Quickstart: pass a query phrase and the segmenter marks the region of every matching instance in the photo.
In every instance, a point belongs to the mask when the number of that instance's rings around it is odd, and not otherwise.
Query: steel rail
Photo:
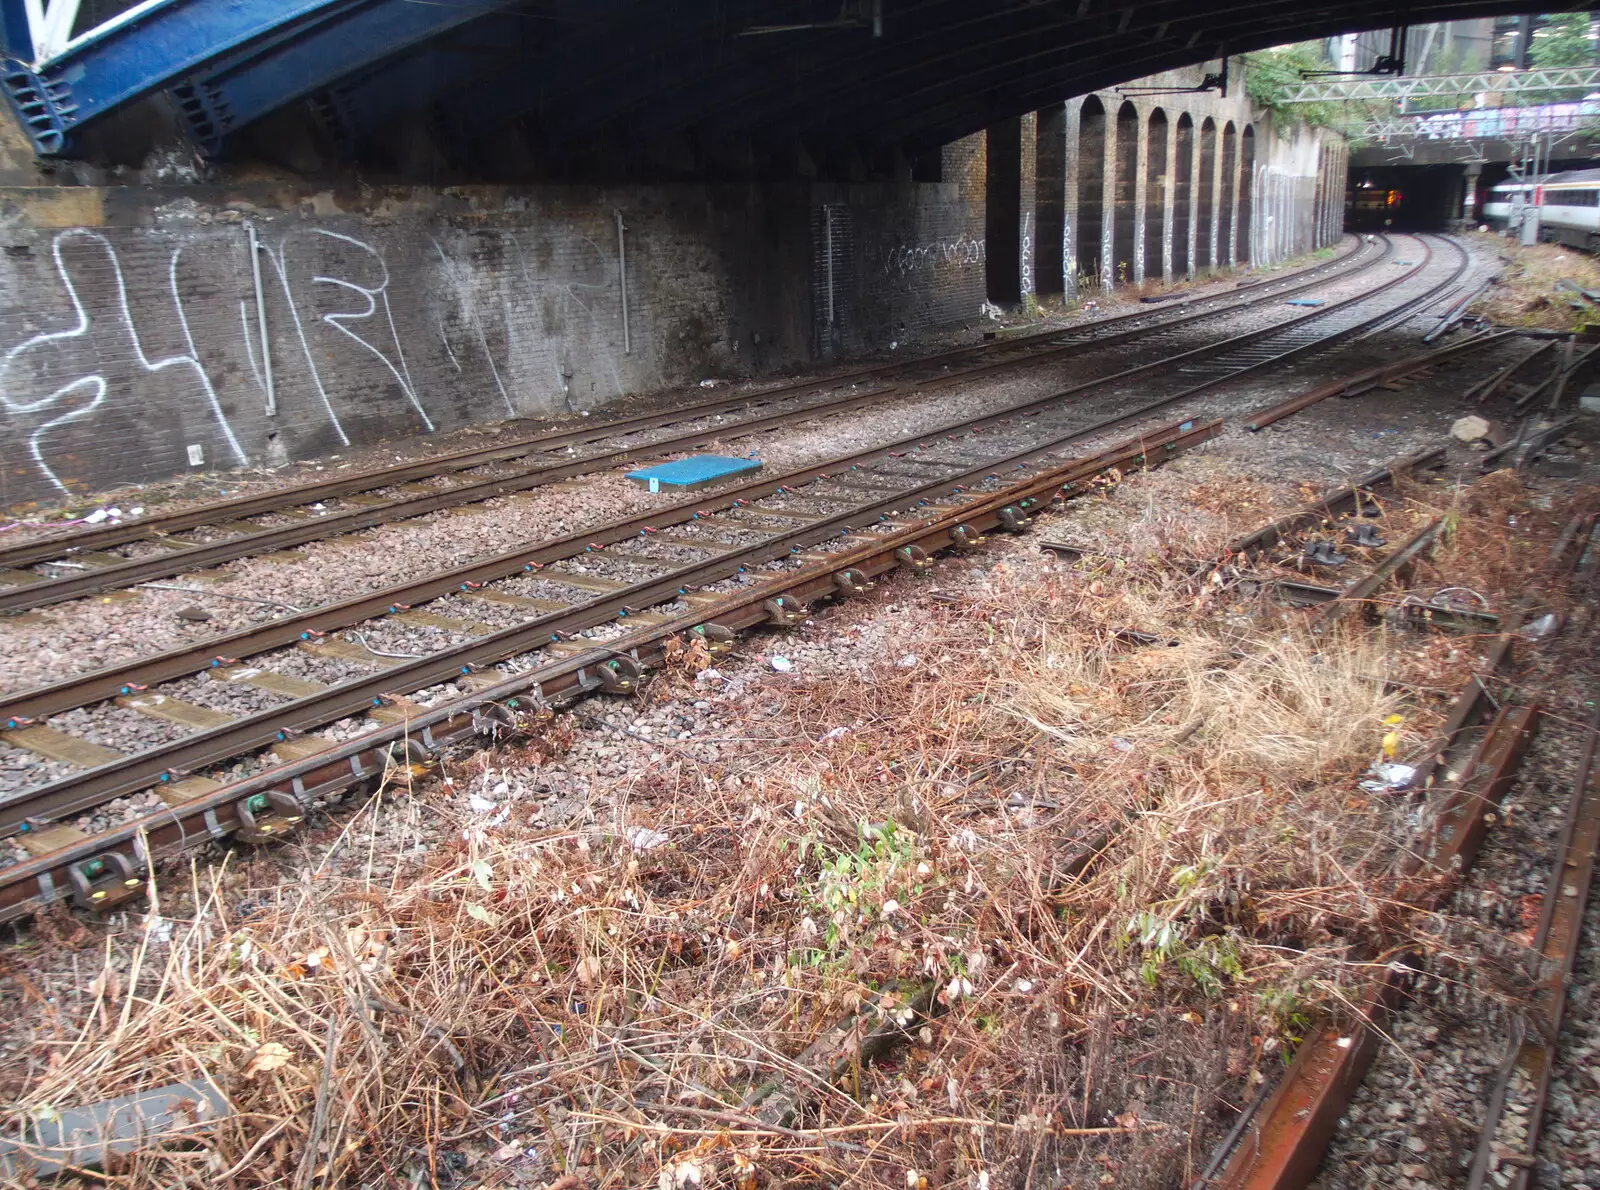
[[[1312,501],[1256,530],[1234,538],[1224,547],[1224,560],[1235,557],[1253,558],[1269,549],[1285,536],[1309,524],[1331,519],[1347,508],[1358,508],[1362,499],[1369,490],[1395,482],[1402,476],[1413,475],[1422,470],[1441,466],[1446,458],[1448,448],[1441,446],[1399,458],[1345,486],[1329,490]]]
[[[838,576],[853,570],[871,578],[896,568],[908,553],[918,549],[931,553],[955,548],[963,525],[983,530],[1007,527],[1006,510],[1043,504],[1086,489],[1096,476],[1150,465],[1218,435],[1220,421],[1138,438],[1086,459],[1073,460],[807,565],[804,569],[722,597],[715,605],[640,629],[614,641],[507,678],[493,686],[296,762],[282,765],[0,871],[0,921],[13,919],[69,896],[81,905],[104,906],[137,894],[154,860],[234,833],[257,842],[291,829],[311,800],[383,778],[397,764],[414,763],[445,746],[469,743],[515,730],[520,715],[603,688],[597,671],[615,658],[629,657],[646,666],[661,660],[669,642],[709,625],[734,633],[773,621],[772,601],[780,596],[804,603],[848,594]]]
[[[172,781],[245,752],[288,740],[313,728],[384,704],[385,697],[414,692],[567,638],[570,634],[625,616],[630,609],[674,600],[690,586],[716,582],[875,522],[896,511],[952,492],[1001,470],[1027,465],[1085,436],[1080,430],[876,501],[871,501],[792,531],[645,579],[579,606],[547,613],[405,664],[355,678],[278,707],[238,718],[29,790],[0,797],[0,838],[36,822],[55,820],[110,799]],[[1152,439],[1158,446],[1181,431],[1174,425]]]
[[[0,698],[0,724],[11,730],[55,713],[211,667],[221,658],[238,659],[392,611],[408,608],[471,584],[482,584],[583,553],[591,544],[610,544],[684,522],[731,506],[738,500],[756,500],[837,470],[926,446],[932,440],[979,431],[1033,414],[1082,391],[1123,377],[1141,375],[1160,365],[1151,364],[975,419],[961,421],[817,465],[719,490],[715,495],[622,520],[443,571],[428,577],[202,641],[152,657],[138,658],[47,686]],[[1115,429],[1275,361],[1276,357],[1112,416],[1074,432],[1080,437]]]
[[[1434,547],[1445,522],[1441,516],[1432,519],[1413,535],[1401,546],[1388,555],[1360,580],[1340,593],[1338,598],[1319,607],[1315,617],[1320,627],[1327,627],[1358,608],[1363,609],[1368,601],[1392,578]]]
[[[1556,346],[1558,339],[1547,339],[1527,355],[1519,358],[1488,378],[1464,392],[1462,398],[1475,397],[1481,404],[1489,398],[1516,373]],[[1560,371],[1561,367],[1558,363],[1556,371]]]
[[[1484,1190],[1503,1163],[1511,1166],[1504,1190],[1527,1190],[1533,1172],[1564,1013],[1565,1003],[1594,874],[1596,850],[1600,843],[1600,786],[1591,780],[1597,739],[1600,735],[1600,709],[1598,705],[1585,731],[1584,742],[1555,857],[1542,898],[1541,916],[1530,951],[1539,969],[1532,1018],[1508,1052],[1492,1091],[1468,1177],[1468,1190]],[[1497,1150],[1499,1127],[1509,1109],[1518,1081],[1532,1090],[1519,1104],[1523,1133],[1512,1153]]]
[[[1520,605],[1503,619],[1503,629],[1479,670],[1473,673],[1457,696],[1424,784],[1431,788],[1441,773],[1448,784],[1422,841],[1400,863],[1401,886],[1397,898],[1425,908],[1439,903],[1471,862],[1489,824],[1488,817],[1514,776],[1516,759],[1526,747],[1537,720],[1535,708],[1500,705],[1489,731],[1463,764],[1458,762],[1468,734],[1492,708],[1483,674],[1498,672],[1511,658],[1516,631],[1537,603],[1541,583],[1569,569],[1584,555],[1580,545],[1596,522],[1595,512],[1576,516],[1556,541]],[[1239,1140],[1220,1176],[1207,1184],[1217,1190],[1300,1190],[1315,1172],[1334,1128],[1375,1055],[1389,1013],[1399,1004],[1408,967],[1397,963],[1365,990],[1351,1028],[1322,1024],[1302,1044],[1293,1063],[1265,1102],[1258,1102],[1234,1134]],[[1469,775],[1466,785],[1457,784],[1460,773]]]
[[[1503,331],[1478,336],[1462,342],[1388,365],[1370,369],[1341,381],[1335,381],[1289,400],[1266,407],[1250,417],[1246,424],[1248,431],[1257,432],[1330,397],[1355,397],[1459,354],[1475,351],[1516,335],[1516,331]]]
[[[776,414],[549,466],[514,476],[480,481],[443,492],[244,535],[171,554],[98,569],[0,592],[0,612],[26,610],[214,565],[248,555],[274,551],[383,524],[539,486],[600,469],[697,445],[715,437],[749,434],[876,402],[882,392],[848,396],[824,406]],[[1012,416],[1131,378],[1177,368],[1187,361],[1222,354],[1333,313],[1411,278],[1416,269],[1369,293],[1358,294],[1300,316],[1063,389],[1045,397],[1000,410],[995,416]],[[1266,366],[1282,362],[1360,329],[1356,327],[1213,378],[1170,399],[1180,399]]]
[[[423,578],[264,623],[158,655],[136,659],[64,681],[0,698],[0,714],[8,731],[53,714],[131,691],[132,685],[147,686],[306,639],[386,613],[402,610],[450,593],[467,590],[590,552],[592,548],[632,540],[795,487],[903,454],[1011,421],[1014,416],[1029,416],[1029,405],[1016,414],[1000,413],[974,421],[964,421],[784,473],[720,489],[699,499],[627,518],[445,570]],[[1073,430],[1064,442],[1119,428],[1152,412],[1150,405]]]
[[[1258,1114],[1241,1133],[1239,1145],[1211,1185],[1216,1190],[1300,1190],[1314,1174],[1334,1128],[1383,1041],[1383,1022],[1398,1003],[1413,968],[1398,960],[1366,988],[1351,1025],[1321,1027],[1301,1044],[1292,1064]],[[1440,822],[1458,828],[1447,836],[1436,836],[1437,849],[1427,858],[1431,880],[1410,902],[1419,911],[1438,904],[1452,887],[1454,878],[1471,867],[1483,836],[1487,808],[1497,807],[1515,778],[1517,767],[1530,742],[1538,720],[1537,708],[1504,706],[1464,769],[1476,776]]]
[[[1067,345],[1043,355],[1030,355],[920,382],[916,388],[932,387],[1006,367],[1042,362],[1057,355],[1114,344],[1224,314],[1361,271],[1342,269],[1360,257],[1366,245],[1357,239],[1355,248],[1329,261],[1258,282],[1239,302],[1218,298],[1183,298],[1178,306],[1221,302],[1163,320],[1176,306],[1140,309],[1018,336],[959,347],[740,395],[716,398],[651,413],[594,422],[569,429],[552,429],[497,445],[474,448],[407,463],[120,523],[45,537],[0,550],[0,568],[11,568],[65,557],[74,551],[93,550],[157,538],[191,529],[518,458],[703,417],[709,417],[975,355],[994,353],[1140,319],[1154,320],[1149,326]],[[1293,281],[1294,287],[1265,294],[1258,288]],[[890,386],[879,394],[900,391]]]
[[[253,729],[260,731],[262,718],[254,715],[206,732],[201,732],[99,768],[26,792],[6,804],[13,811],[25,803],[28,808],[12,817],[8,829],[19,829],[31,819],[39,823],[110,797],[164,781],[175,782],[189,774],[193,766],[209,763],[214,751],[222,747],[216,740],[233,732],[247,733],[233,736],[235,743]],[[560,620],[556,633],[610,619],[626,611],[629,606],[648,606],[650,602],[673,597],[666,585],[679,576],[662,576],[628,590],[611,599],[590,602],[579,609],[568,609],[486,638],[480,638],[460,647],[460,652],[480,651],[513,633],[537,631],[537,627]],[[1332,336],[1250,364],[1226,376],[1216,377],[1175,396],[1153,402],[1139,410],[1108,419],[1098,429],[1126,421],[1194,393],[1210,388],[1233,376],[1248,372],[1273,360],[1296,355],[1359,330],[1359,325],[1338,330]],[[287,729],[282,728],[253,746],[260,747],[293,732],[353,713],[371,704],[337,704],[331,698],[343,688],[336,687],[311,699],[289,705],[289,711],[304,711],[308,701],[329,702],[308,720],[292,721]],[[367,692],[365,698],[378,701],[396,685],[394,671],[370,679],[376,692]],[[419,661],[418,666],[441,666],[454,659],[454,650]],[[454,675],[444,668],[439,673],[424,679],[410,689],[432,684],[433,680]],[[891,508],[908,497],[899,493],[878,507]],[[503,655],[529,650],[524,646],[508,647]],[[716,564],[740,555],[741,550],[712,561]],[[1092,431],[1080,430],[1073,437],[1080,437]],[[234,754],[253,745],[231,749]],[[738,567],[728,567],[723,573],[732,573]],[[950,484],[952,477],[946,477],[941,483]],[[1315,312],[1319,317],[1331,307]],[[1351,298],[1332,307],[1347,305]],[[994,420],[1002,420],[1004,415],[996,415]],[[535,640],[532,647],[545,642]],[[1372,295],[1359,295],[1364,300]]]

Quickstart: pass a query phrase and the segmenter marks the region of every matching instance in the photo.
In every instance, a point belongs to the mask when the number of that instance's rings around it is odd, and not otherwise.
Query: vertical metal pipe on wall
[[[834,210],[832,204],[824,204],[825,239],[826,299],[827,325],[831,327],[835,325],[835,293],[833,233],[834,229]]]
[[[617,230],[619,261],[619,284],[621,299],[621,312],[625,354],[631,354],[631,336],[627,280],[625,233],[626,229],[622,212],[617,208],[614,212]]]
[[[263,381],[266,397],[264,412],[266,416],[276,416],[276,398],[260,261],[260,245],[255,224],[247,223],[254,290],[262,364]]]

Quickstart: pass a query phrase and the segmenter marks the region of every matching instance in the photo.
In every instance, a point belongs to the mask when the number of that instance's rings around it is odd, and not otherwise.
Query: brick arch
[[[1079,111],[1077,234],[1076,270],[1079,276],[1087,279],[1089,286],[1095,288],[1101,275],[1105,252],[1103,221],[1106,195],[1105,163],[1107,140],[1107,122],[1105,107],[1095,95],[1085,97]]]
[[[1165,111],[1157,106],[1150,114],[1146,126],[1146,158],[1143,275],[1147,278],[1162,278],[1165,274],[1165,210],[1166,206],[1169,124]]]
[[[1230,120],[1225,124],[1222,134],[1218,190],[1218,203],[1217,264],[1221,267],[1230,267],[1236,261],[1236,247],[1234,237],[1235,200],[1238,169],[1238,137],[1235,123]]]
[[[1138,163],[1141,120],[1138,111],[1131,102],[1124,101],[1117,111],[1115,126],[1114,170],[1112,182],[1113,201],[1111,278],[1116,285],[1128,284],[1134,280],[1139,229],[1136,219],[1138,200]]]
[[[1215,228],[1216,218],[1215,200],[1217,171],[1217,127],[1214,119],[1206,117],[1201,126],[1199,140],[1199,172],[1195,202],[1196,235],[1195,240],[1195,268],[1202,269],[1213,267],[1216,260]]]
[[[1194,122],[1188,111],[1179,115],[1174,134],[1174,164],[1173,177],[1174,211],[1172,241],[1172,269],[1175,277],[1192,275],[1194,265],[1191,244],[1194,237],[1193,178],[1195,159],[1195,135]]]
[[[1256,258],[1253,244],[1256,147],[1256,139],[1253,125],[1246,124],[1242,132],[1240,142],[1240,167],[1238,189],[1238,260],[1248,265],[1254,265]]]

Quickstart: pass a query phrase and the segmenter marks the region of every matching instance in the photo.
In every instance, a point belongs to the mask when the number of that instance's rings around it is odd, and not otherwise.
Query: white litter
[[[474,794],[469,796],[469,808],[476,813],[488,813],[493,811],[498,807],[496,802]]]
[[[787,673],[792,671],[794,667],[792,662],[784,656],[775,655],[769,658],[769,665],[774,671],[782,673]]]
[[[1417,769],[1413,766],[1390,762],[1384,762],[1373,767],[1374,778],[1360,783],[1360,788],[1368,792],[1398,792],[1409,788],[1416,779]]]
[[[1554,613],[1548,613],[1522,627],[1519,631],[1521,635],[1531,639],[1538,639],[1552,634],[1560,625],[1560,618]]]
[[[664,845],[670,840],[665,833],[649,828],[637,826],[632,826],[624,830],[624,837],[635,851],[648,851]]]
[[[97,509],[82,518],[83,522],[89,524],[99,524],[108,518],[108,512],[104,509]]]

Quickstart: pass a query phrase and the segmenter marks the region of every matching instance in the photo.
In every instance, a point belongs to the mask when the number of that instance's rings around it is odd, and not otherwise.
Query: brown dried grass
[[[161,893],[129,969],[104,980],[18,1103],[23,1112],[198,1076],[216,1080],[240,1111],[197,1151],[148,1151],[113,1172],[134,1187],[460,1185],[637,1184],[906,1186],[908,1171],[937,1185],[1040,1176],[1158,1186],[1193,1174],[1222,1101],[1234,1101],[1310,1011],[1336,1004],[1360,975],[1351,964],[1378,910],[1373,890],[1398,836],[1397,810],[1354,789],[1396,700],[1374,683],[1382,645],[1354,637],[1326,643],[1283,630],[1219,637],[1178,575],[1155,566],[1084,580],[1002,567],[981,598],[915,602],[860,681],[813,680],[763,687],[743,705],[754,746],[712,768],[669,755],[654,774],[650,802],[596,801],[590,825],[557,831],[446,816],[426,855],[387,880],[371,875],[386,820],[444,813],[423,790],[391,789],[304,855],[298,876],[255,891],[249,916],[234,913],[237,891],[215,872]],[[851,1060],[863,1036],[931,992],[930,1017],[876,1064]],[[1130,649],[1115,634],[1128,625],[1173,636],[1174,648]],[[1106,843],[1110,845],[1082,879],[1064,876],[1076,853]],[[689,655],[676,682],[707,661]]]
[[[1600,261],[1586,253],[1552,244],[1521,246],[1500,235],[1485,234],[1471,236],[1491,253],[1497,254],[1507,263],[1499,281],[1475,301],[1471,309],[1500,325],[1568,331],[1597,319],[1597,308],[1579,299],[1579,309],[1569,303],[1578,295],[1556,287],[1558,282],[1570,281],[1585,289],[1600,289]]]

